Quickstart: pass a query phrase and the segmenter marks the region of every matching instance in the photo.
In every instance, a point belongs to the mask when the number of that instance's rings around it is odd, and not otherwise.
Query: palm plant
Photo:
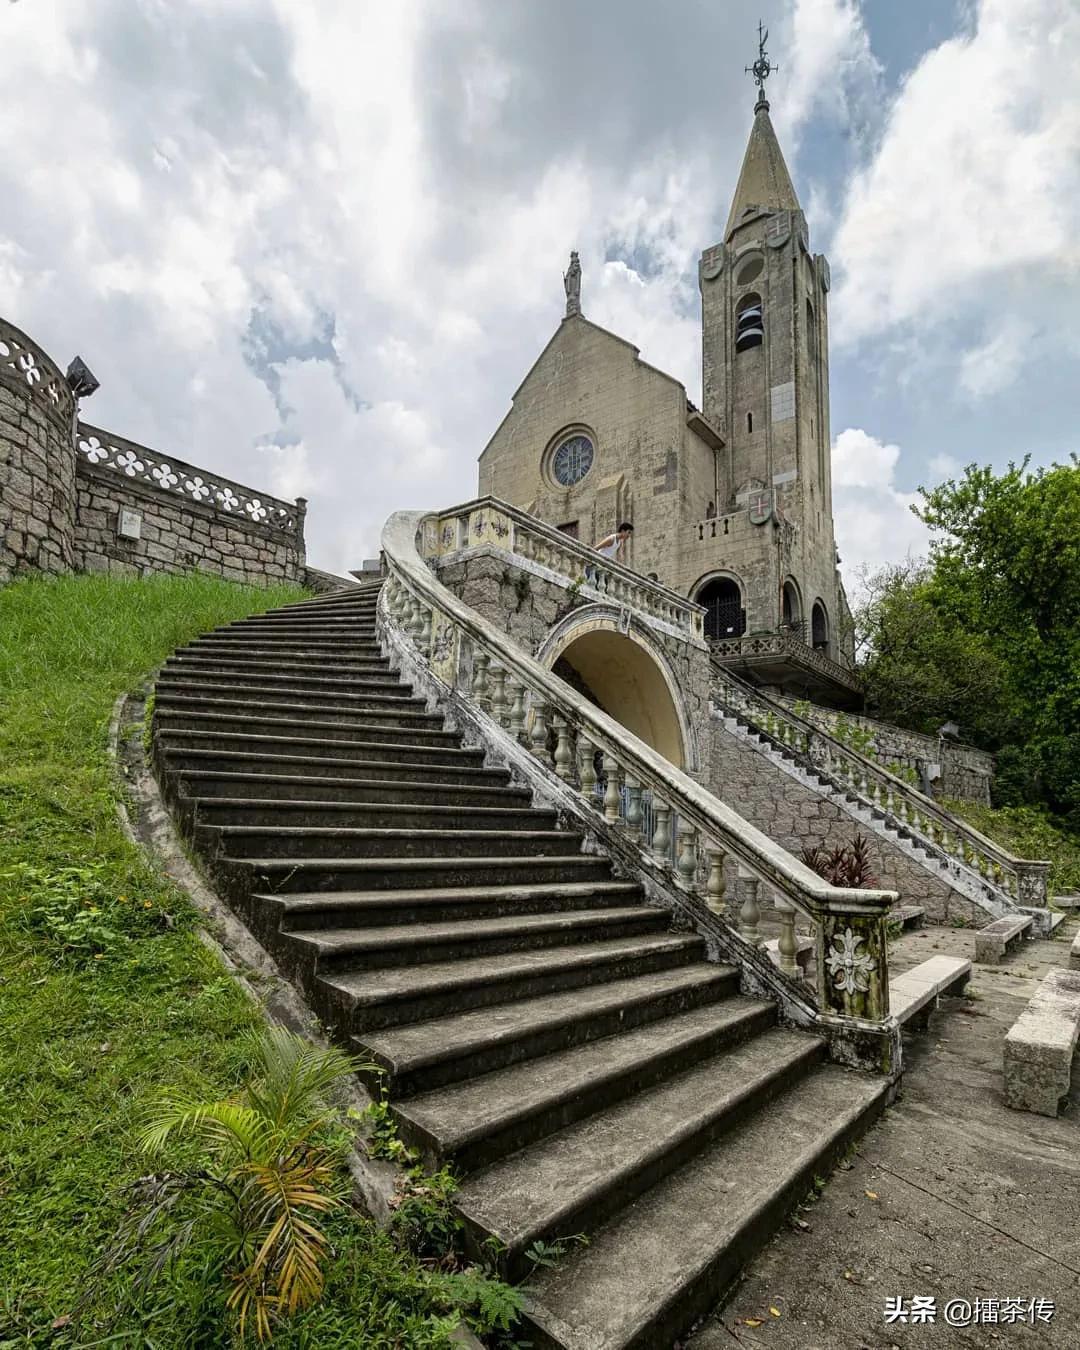
[[[198,1101],[177,1093],[168,1094],[147,1124],[141,1142],[150,1152],[160,1152],[177,1135],[196,1137],[211,1158],[208,1167],[193,1172],[160,1174],[137,1183],[149,1208],[142,1213],[134,1233],[137,1240],[147,1235],[160,1215],[172,1210],[182,1196],[196,1196],[195,1215],[158,1246],[152,1269],[159,1270],[197,1235],[208,1238],[230,1288],[226,1306],[237,1315],[241,1338],[250,1319],[261,1342],[272,1338],[272,1321],[310,1306],[321,1297],[330,1245],[319,1221],[344,1198],[337,1155],[325,1136],[337,1113],[326,1104],[327,1092],[361,1065],[337,1049],[322,1049],[278,1026],[254,1038],[255,1075],[236,1096],[220,1101]],[[129,1250],[139,1241],[120,1244]]]

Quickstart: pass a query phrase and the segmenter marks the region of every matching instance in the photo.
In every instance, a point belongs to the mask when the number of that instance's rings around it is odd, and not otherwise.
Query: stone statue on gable
[[[564,286],[566,294],[566,316],[581,313],[580,295],[581,285],[581,268],[577,251],[572,251],[570,255],[570,265],[564,276]]]

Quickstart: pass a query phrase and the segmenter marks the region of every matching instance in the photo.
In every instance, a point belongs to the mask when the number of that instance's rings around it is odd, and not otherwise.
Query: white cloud
[[[834,522],[838,550],[843,560],[842,572],[850,595],[856,596],[860,590],[859,574],[865,569],[872,570],[907,556],[914,557],[927,553],[930,532],[909,508],[920,499],[917,493],[904,492],[897,487],[894,477],[902,454],[899,445],[886,443],[860,428],[847,428],[834,439],[832,455]]]
[[[967,350],[960,359],[959,374],[960,384],[965,393],[973,400],[986,398],[1007,389],[1013,382],[1025,361],[1035,336],[1034,326],[1016,316],[1007,315],[1001,321],[997,331],[982,343]]]
[[[880,83],[882,70],[872,51],[858,0],[795,0],[789,17],[783,26],[784,54],[775,95],[768,91],[780,137],[794,148],[800,126],[816,112],[857,128],[865,119]],[[771,56],[775,56],[775,44],[771,44]]]
[[[899,90],[874,156],[851,181],[832,249],[841,274],[833,305],[833,334],[848,344],[905,324],[923,333],[984,323],[992,335],[982,350],[963,355],[962,384],[969,397],[996,392],[1015,377],[1028,351],[1009,324],[1033,311],[1039,294],[1064,286],[1076,289],[1080,273],[1080,110],[1065,73],[1080,66],[1080,9],[1073,0],[975,0],[972,29],[927,52]]]

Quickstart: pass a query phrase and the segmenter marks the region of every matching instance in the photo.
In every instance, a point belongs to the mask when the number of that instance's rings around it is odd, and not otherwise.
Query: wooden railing
[[[800,758],[818,774],[904,830],[927,850],[972,874],[972,881],[996,891],[1013,905],[1035,907],[1046,905],[1049,862],[1016,858],[980,832],[939,806],[936,802],[866,756],[714,663],[712,697],[721,709]]]
[[[582,595],[632,609],[642,616],[670,627],[689,640],[702,644],[704,608],[681,594],[606,557],[566,533],[497,498],[488,496],[457,506],[429,518],[424,525],[422,547],[425,558],[455,554],[487,546],[508,553],[556,573],[562,582],[577,587]]]
[[[573,792],[582,811],[596,811],[596,755],[600,754],[605,785],[600,813],[605,823],[633,842],[639,856],[680,891],[716,915],[724,917],[724,863],[729,857],[738,863],[742,881],[743,928],[756,936],[758,888],[762,881],[777,893],[784,922],[780,953],[785,969],[795,973],[795,910],[813,921],[817,953],[817,1023],[830,1034],[853,1038],[868,1034],[887,1047],[897,1046],[895,1022],[889,1018],[886,919],[898,896],[892,891],[836,888],[828,883],[534,659],[439,582],[417,548],[418,534],[427,542],[432,519],[419,512],[399,512],[387,521],[381,541],[388,574],[380,600],[380,625],[385,641],[406,644],[445,691],[461,690],[506,743],[527,749],[533,760]],[[650,798],[651,838],[642,835],[643,795]],[[878,1055],[883,1068],[897,1067],[892,1048]]]

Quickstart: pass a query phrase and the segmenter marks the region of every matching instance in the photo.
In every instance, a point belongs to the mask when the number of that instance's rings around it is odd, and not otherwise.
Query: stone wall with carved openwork
[[[77,434],[77,504],[73,561],[79,570],[133,576],[153,571],[180,572],[195,569],[216,573],[230,580],[258,584],[305,581],[304,502],[290,503],[257,492],[233,481],[82,422]]]
[[[75,500],[74,396],[57,367],[24,333],[0,318],[0,584],[22,572],[61,573],[72,569]]]

